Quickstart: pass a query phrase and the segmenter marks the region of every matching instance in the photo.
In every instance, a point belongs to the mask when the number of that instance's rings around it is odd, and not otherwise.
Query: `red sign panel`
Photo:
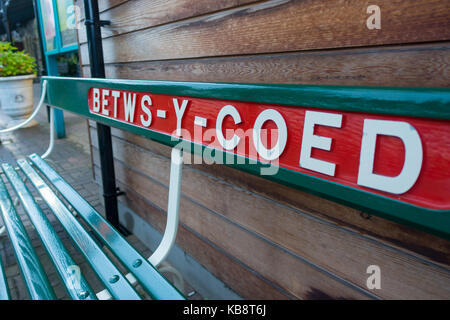
[[[430,209],[450,210],[450,133],[448,121],[420,118],[393,116],[344,111],[336,111],[298,106],[287,106],[213,99],[188,97],[109,89],[91,88],[89,92],[89,108],[91,113],[139,127],[201,144],[213,148],[237,154],[250,159],[266,162],[276,167],[281,167],[321,178],[330,181]]]

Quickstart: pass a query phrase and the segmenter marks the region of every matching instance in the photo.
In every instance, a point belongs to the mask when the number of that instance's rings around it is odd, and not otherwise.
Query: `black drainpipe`
[[[111,134],[111,127],[97,123],[97,132],[101,166],[101,171],[106,218],[112,225],[124,234],[129,234],[119,223],[117,200],[118,195],[123,194],[116,186],[114,165]],[[101,32],[100,27],[109,23],[109,21],[100,21],[99,17],[98,0],[84,0],[85,12],[85,20],[90,61],[91,78],[105,78],[105,72],[102,45]]]

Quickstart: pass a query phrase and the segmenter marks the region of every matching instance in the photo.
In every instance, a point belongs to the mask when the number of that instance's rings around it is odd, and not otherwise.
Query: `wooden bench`
[[[203,83],[73,78],[43,77],[47,104],[75,113],[103,124],[134,133],[172,147],[172,152],[167,225],[161,244],[149,261],[136,252],[110,223],[97,212],[36,153],[17,162],[18,168],[7,164],[2,164],[2,170],[30,217],[72,298],[77,299],[92,299],[97,297],[82,277],[80,288],[73,289],[66,269],[74,263],[24,184],[18,171],[30,181],[75,242],[114,298],[134,299],[139,297],[131,284],[137,280],[154,299],[179,299],[184,298],[154,268],[167,254],[173,244],[177,231],[183,152],[193,153],[226,165],[357,208],[447,238],[450,234],[450,215],[442,198],[423,204],[420,192],[407,192],[416,182],[409,178],[399,182],[395,178],[373,173],[374,151],[367,152],[372,146],[375,151],[376,135],[369,130],[372,121],[381,120],[379,128],[384,128],[380,135],[391,135],[404,141],[407,152],[408,169],[421,184],[433,183],[433,169],[425,166],[439,156],[435,149],[422,153],[438,136],[448,140],[448,120],[450,116],[450,91],[446,89],[387,88]],[[54,295],[17,214],[3,182],[0,182],[0,198],[3,217],[31,296],[38,299],[52,299]],[[349,178],[336,173],[330,159],[317,162],[311,152],[312,147],[331,152],[331,138],[324,138],[306,125],[307,118],[319,125],[344,130],[345,134],[335,136],[336,143],[349,146],[338,155],[350,159],[348,150],[358,155],[359,162],[351,165],[365,173]],[[128,276],[121,274],[70,211],[65,202],[69,204],[126,267],[132,275]],[[237,125],[249,130],[249,140],[253,141],[256,154],[236,150],[241,137],[224,135],[222,126],[227,115]],[[277,126],[276,145],[271,147],[262,143],[260,133],[264,123],[270,120]],[[207,142],[195,135],[195,128],[213,129],[215,140]],[[397,182],[395,190],[392,184],[379,185],[366,178],[375,176],[381,180]],[[0,276],[0,297],[8,297],[4,276]],[[396,145],[388,142],[391,149]],[[444,179],[438,183],[449,183]]]

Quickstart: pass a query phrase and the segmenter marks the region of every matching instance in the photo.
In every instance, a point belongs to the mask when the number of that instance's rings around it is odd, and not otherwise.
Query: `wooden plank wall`
[[[116,0],[100,1],[101,18],[113,22],[102,30],[107,78],[235,82],[438,87],[448,87],[450,83],[450,2],[443,0],[339,0],[267,1],[245,0]],[[450,242],[387,220],[223,166],[186,165],[184,170],[180,214],[181,226],[176,243],[245,299],[380,299],[450,298]],[[170,149],[140,136],[112,129],[117,180],[127,195],[122,201],[160,231],[164,229],[167,200]],[[376,3],[381,9],[381,30],[370,30],[366,27],[367,7]],[[378,265],[381,269],[381,290],[369,290],[366,285],[368,265]],[[89,61],[85,29],[79,29],[80,53],[83,75],[89,77]],[[93,161],[97,180],[99,176],[98,146],[95,137],[92,141]],[[90,134],[96,136],[95,124],[90,122]],[[75,3],[82,7],[82,0]]]

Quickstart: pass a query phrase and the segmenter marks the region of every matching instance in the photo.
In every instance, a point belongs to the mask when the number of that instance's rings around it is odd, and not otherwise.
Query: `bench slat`
[[[56,188],[64,197],[79,213],[82,217],[116,256],[130,271],[138,280],[145,289],[154,299],[171,300],[185,299],[183,295],[166,280],[154,267],[151,263],[140,255],[110,224],[61,177],[43,160],[37,154],[33,154],[28,157],[39,170]],[[141,261],[137,268],[135,261]]]
[[[1,256],[0,258],[0,300],[9,300],[10,298],[10,296],[6,278],[4,271]]]
[[[78,247],[113,297],[116,299],[133,300],[140,300],[141,298],[125,277],[116,267],[91,237],[88,233],[63,203],[32,167],[24,158],[17,162],[19,166],[37,190],[66,230],[69,235]]]
[[[40,262],[34,250],[29,237],[13,205],[5,184],[0,178],[0,207],[4,223],[8,232],[24,281],[31,299],[36,300],[50,300],[57,299]]]
[[[2,168],[22,203],[24,208],[27,213],[43,243],[46,250],[51,258],[53,263],[71,298],[77,300],[93,300],[97,299],[95,293],[89,285],[82,274],[74,275],[72,271],[75,271],[76,264],[73,260],[47,218],[41,209],[34,200],[31,194],[25,184],[21,179],[17,172],[8,164],[3,164]]]

